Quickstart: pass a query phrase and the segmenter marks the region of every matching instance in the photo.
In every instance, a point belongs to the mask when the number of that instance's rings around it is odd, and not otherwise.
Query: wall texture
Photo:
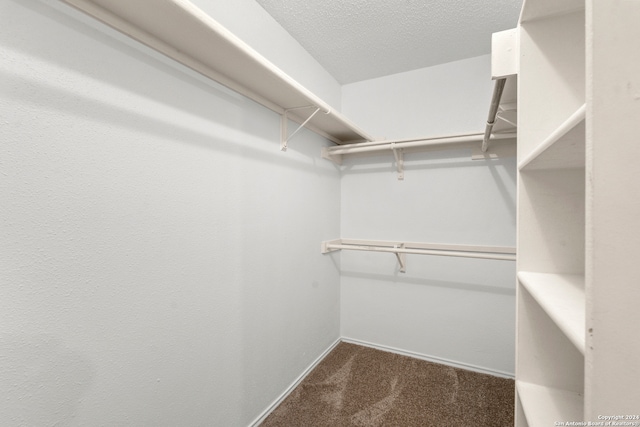
[[[515,262],[411,255],[407,255],[407,273],[400,273],[393,254],[342,251],[341,328],[345,337],[500,373],[514,374]],[[516,157],[487,161],[472,161],[470,148],[405,154],[405,180],[397,181],[392,154],[361,157],[345,157],[342,176],[341,234],[343,238],[483,245],[515,246],[515,225]],[[489,55],[343,86],[343,113],[377,136],[393,138],[425,137],[483,131],[492,91]]]
[[[279,116],[154,54],[54,1],[0,0],[0,257],[0,426],[29,425],[245,426],[260,414],[301,372],[339,337],[339,269],[334,258],[319,256],[319,242],[339,235],[340,171],[318,155],[326,140],[304,130],[286,153],[279,152]]]

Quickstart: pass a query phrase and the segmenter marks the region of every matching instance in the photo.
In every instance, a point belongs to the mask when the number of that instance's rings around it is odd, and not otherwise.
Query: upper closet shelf
[[[487,152],[492,134],[517,133],[517,93],[518,41],[517,29],[510,29],[492,34],[492,50],[491,61],[492,79],[495,80],[495,84],[481,148],[482,153]]]
[[[187,0],[62,0],[78,9],[205,76],[214,80],[280,114],[299,123],[305,123],[306,127],[338,144],[373,140],[374,139],[263,57],[204,12]],[[283,146],[290,136],[283,128]]]
[[[547,17],[569,13],[579,10],[584,9],[584,0],[534,0],[524,0],[520,17],[520,23],[531,21]]]

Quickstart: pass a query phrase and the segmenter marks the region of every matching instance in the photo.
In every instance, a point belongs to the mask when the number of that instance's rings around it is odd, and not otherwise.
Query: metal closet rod
[[[469,134],[453,136],[432,138],[378,141],[363,143],[349,144],[328,148],[326,152],[330,155],[339,155],[359,153],[402,149],[409,148],[444,145],[451,144],[457,144],[483,141],[484,134],[478,133],[476,134]],[[517,133],[510,133],[508,134],[497,134],[493,135],[492,139],[497,140],[516,138]]]
[[[495,81],[494,89],[488,117],[482,144],[481,148],[482,152],[486,152],[488,148],[489,139],[491,135],[492,129],[495,123],[499,105],[506,82],[507,78],[500,78]]]

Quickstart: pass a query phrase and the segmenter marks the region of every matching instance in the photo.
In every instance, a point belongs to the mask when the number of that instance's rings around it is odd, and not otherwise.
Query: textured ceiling
[[[286,0],[255,0],[342,84],[383,76],[490,53],[491,33],[515,27],[523,0]]]

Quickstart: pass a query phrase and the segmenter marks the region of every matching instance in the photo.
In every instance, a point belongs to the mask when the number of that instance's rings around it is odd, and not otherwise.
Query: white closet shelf
[[[558,169],[585,168],[585,128],[586,106],[584,103],[573,113],[527,156],[518,165],[519,170]]]
[[[373,141],[370,136],[263,57],[208,15],[187,0],[62,0],[70,5],[174,60],[282,115],[286,113],[291,120],[302,123],[319,107],[319,111],[304,126],[338,144],[354,141]]]
[[[499,105],[495,123],[492,129],[492,134],[497,135],[508,133],[517,133],[517,75],[507,76],[505,85]]]
[[[524,0],[519,21],[523,23],[556,15],[560,15],[573,12],[579,10],[584,9],[584,0],[565,0],[561,1],[557,0]]]
[[[585,354],[585,281],[584,276],[578,275],[523,272],[518,272],[517,277],[520,282],[552,320],[582,354]]]
[[[517,380],[516,383],[518,394],[529,427],[545,427],[555,425],[555,422],[576,421],[582,421],[583,417],[583,399],[581,395],[575,392],[537,385],[532,383]]]

